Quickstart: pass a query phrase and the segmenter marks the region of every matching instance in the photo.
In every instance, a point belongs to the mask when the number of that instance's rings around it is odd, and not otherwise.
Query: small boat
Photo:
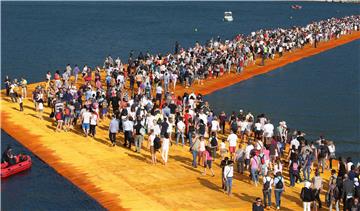
[[[291,8],[295,10],[299,10],[302,9],[302,6],[298,5],[292,5]]]
[[[31,157],[28,155],[20,155],[16,156],[17,163],[13,165],[9,165],[7,162],[1,163],[1,177],[2,179],[10,176],[15,174],[26,170],[29,169],[32,165]]]
[[[227,11],[225,12],[224,13],[224,21],[230,22],[233,21],[232,12],[231,11]]]

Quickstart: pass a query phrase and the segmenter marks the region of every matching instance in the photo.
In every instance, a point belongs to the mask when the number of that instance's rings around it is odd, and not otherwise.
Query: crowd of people
[[[223,111],[216,114],[201,94],[187,93],[176,97],[174,92],[178,83],[187,88],[195,82],[203,84],[208,77],[218,77],[227,72],[241,73],[244,67],[255,62],[256,58],[262,58],[261,65],[265,65],[265,59],[274,59],[276,54],[282,56],[284,52],[299,48],[309,43],[317,45],[318,42],[325,41],[359,30],[360,16],[350,16],[338,19],[334,18],[310,24],[305,27],[295,27],[291,29],[260,30],[247,36],[239,35],[232,40],[211,40],[202,46],[197,42],[194,47],[185,50],[176,45],[174,54],[160,55],[141,54],[136,58],[130,53],[128,65],[124,65],[120,59],[113,60],[111,56],[106,57],[103,68],[97,67],[93,69],[86,65],[81,70],[76,64],[73,68],[68,64],[63,72],[57,71],[52,78],[50,71],[46,75],[46,85],[36,87],[32,94],[32,99],[39,118],[43,118],[43,111],[45,106],[52,108],[51,117],[56,125],[56,131],[72,131],[81,126],[84,136],[96,137],[97,127],[102,120],[110,118],[109,129],[109,140],[113,147],[120,143],[138,153],[142,152],[144,140],[151,154],[151,163],[155,165],[159,162],[158,153],[161,152],[161,161],[165,166],[169,162],[168,158],[172,144],[188,147],[192,155],[192,164],[194,168],[203,167],[202,174],[207,175],[207,169],[215,176],[211,163],[220,158],[222,170],[221,179],[226,194],[232,195],[232,179],[235,173],[248,175],[254,186],[262,186],[264,205],[258,197],[253,209],[272,206],[271,200],[273,191],[275,196],[275,207],[280,210],[282,194],[285,190],[285,177],[290,176],[290,188],[303,181],[305,185],[300,196],[304,203],[304,210],[311,210],[310,205],[321,208],[322,204],[319,196],[323,188],[323,179],[320,175],[327,169],[333,169],[328,188],[326,202],[331,209],[334,205],[337,210],[341,201],[345,210],[355,207],[359,208],[359,168],[349,158],[345,161],[338,157],[339,167],[333,166],[335,155],[335,144],[321,137],[318,141],[309,141],[301,131],[290,131],[285,121],[280,121],[276,128],[266,114],[255,115],[242,110],[228,114]],[[27,81],[23,78],[20,83],[6,78],[5,85],[7,92],[13,102],[18,102],[23,111],[22,100],[27,97]],[[16,86],[21,87],[21,94],[17,94]],[[290,147],[289,153],[285,150],[287,143]],[[119,133],[125,137],[118,141]],[[311,171],[316,175],[311,179]],[[281,159],[286,157],[286,163]],[[77,77],[82,73],[82,78]]]

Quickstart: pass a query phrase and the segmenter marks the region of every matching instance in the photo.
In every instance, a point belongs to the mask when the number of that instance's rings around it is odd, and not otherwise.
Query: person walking
[[[190,145],[190,150],[192,154],[193,159],[192,164],[193,167],[196,168],[197,168],[197,158],[199,150],[200,144],[200,139],[201,137],[196,136],[191,146]]]
[[[24,111],[23,106],[23,100],[22,96],[18,96],[19,108],[19,109],[21,112]]]
[[[329,179],[329,183],[328,186],[329,188],[327,194],[327,204],[329,208],[329,211],[332,211],[333,204],[335,204],[335,207],[336,211],[339,211],[339,206],[340,198],[340,193],[338,185],[338,178],[336,174],[336,170],[332,169],[334,170],[331,170],[331,175]]]
[[[184,135],[185,131],[185,127],[186,127],[182,117],[179,117],[179,120],[176,125],[177,130],[176,133],[176,144],[177,146],[180,136],[182,141],[182,146],[186,145],[185,144],[185,137]]]
[[[210,150],[210,147],[208,146],[206,146],[206,149],[203,155],[204,155],[204,173],[203,171],[202,175],[206,175],[206,168],[209,168],[210,172],[211,171],[213,178],[215,175],[212,169],[212,158]]]
[[[84,132],[85,137],[87,137],[89,133],[90,125],[90,120],[92,115],[89,110],[90,109],[86,109],[82,114],[81,118],[82,120],[82,128]]]
[[[285,191],[285,187],[284,182],[285,182],[281,172],[279,171],[278,170],[274,179],[274,187],[275,187],[274,191],[276,202],[276,209],[279,210],[280,210],[281,202],[281,196],[284,191]]]
[[[148,137],[148,144],[150,151],[152,160],[152,164],[156,164],[156,159],[154,145],[154,141],[156,137],[156,136],[153,129],[150,130],[150,135]]]
[[[251,157],[250,161],[250,165],[252,180],[256,187],[257,187],[258,183],[259,167],[259,160],[257,155],[255,154]]]
[[[343,188],[342,194],[343,204],[343,210],[346,211],[350,209],[352,205],[353,197],[354,199],[355,190],[354,186],[354,181],[350,180],[347,174],[344,175]]]
[[[96,127],[98,123],[98,115],[97,113],[93,111],[91,114],[90,123],[90,135],[94,138],[95,138],[96,132]]]
[[[230,159],[234,160],[235,158],[235,151],[237,144],[237,140],[238,138],[236,134],[231,130],[231,132],[229,136],[228,135],[227,140],[229,143],[229,149],[230,155]]]
[[[245,173],[244,172],[245,153],[245,149],[240,145],[242,144],[239,144],[239,148],[236,150],[235,154],[235,158],[237,165],[237,172],[241,174]]]
[[[133,126],[134,124],[132,120],[132,119],[131,115],[130,117],[127,117],[123,120],[125,120],[123,123],[124,139],[124,146],[129,148],[129,149],[131,148],[131,144],[133,137]]]
[[[216,132],[212,132],[211,136],[209,142],[210,140],[210,147],[211,155],[214,161],[215,161],[216,157],[217,150],[218,146],[218,140],[216,134]]]
[[[319,209],[323,208],[322,207],[322,204],[320,198],[320,194],[323,187],[323,185],[322,178],[321,178],[319,170],[318,169],[315,173],[315,175],[312,180],[312,182],[314,190],[313,189],[315,198],[316,202],[317,201]],[[316,208],[316,203],[315,206]]]
[[[135,147],[136,149],[134,150],[138,153],[140,153],[145,133],[145,129],[143,125],[142,124],[141,120],[142,120],[140,116],[138,116],[137,119],[136,123],[134,127],[135,137],[134,136]]]
[[[231,160],[229,160],[227,165],[225,166],[224,171],[224,178],[226,182],[227,194],[230,196],[232,193],[232,187],[233,171],[233,161]]]
[[[165,133],[163,138],[162,139],[162,153],[161,155],[165,166],[166,165],[167,165],[168,158],[168,154],[170,146],[170,142],[169,135],[168,133]]]
[[[109,126],[109,138],[111,142],[113,147],[115,146],[116,142],[116,134],[119,130],[119,122],[116,118],[114,114],[112,117],[112,119]]]
[[[309,181],[305,181],[304,186],[301,191],[300,196],[301,200],[303,201],[303,205],[304,211],[311,211],[311,204],[315,199],[314,192],[311,187],[311,183]]]
[[[270,175],[270,171],[268,171],[266,176],[263,179],[263,190],[262,188],[263,193],[263,197],[265,208],[270,208],[271,206],[271,200],[272,186],[274,181],[273,180]]]

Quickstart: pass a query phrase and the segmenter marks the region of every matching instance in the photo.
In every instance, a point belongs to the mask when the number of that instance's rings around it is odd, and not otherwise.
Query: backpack
[[[270,186],[270,180],[272,179],[268,180],[267,180],[265,176],[266,181],[263,185],[263,191],[265,191],[269,190]]]
[[[155,151],[160,149],[161,147],[160,138],[159,137],[155,137],[154,142],[154,147]]]
[[[214,137],[212,137],[211,140],[211,145],[212,147],[216,147],[218,144],[217,139]]]
[[[282,177],[278,177],[280,178],[278,182],[276,183],[275,188],[278,189],[283,189],[283,180],[282,182],[283,178]]]

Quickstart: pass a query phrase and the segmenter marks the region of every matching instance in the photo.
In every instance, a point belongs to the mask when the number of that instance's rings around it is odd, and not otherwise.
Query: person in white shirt
[[[82,127],[86,138],[88,135],[90,127],[90,123],[91,113],[90,114],[89,109],[86,109],[82,114]]]
[[[176,86],[178,75],[177,74],[173,72],[171,75],[171,77],[173,84],[173,89],[175,92]]]
[[[156,88],[156,102],[157,100],[160,104],[161,103],[163,90],[161,83],[160,82]]]
[[[260,120],[256,120],[258,121],[254,124],[254,128],[255,138],[257,139],[261,138],[262,132],[262,123],[261,125]]]
[[[131,148],[131,144],[133,132],[133,128],[134,124],[132,117],[128,117],[130,118],[125,118],[123,123],[124,137],[124,145],[126,148],[127,144],[128,143],[129,143],[128,148]]]
[[[220,127],[217,116],[214,116],[213,120],[211,122],[211,132],[213,132],[218,133],[216,132],[220,131]]]
[[[229,160],[227,165],[224,168],[224,175],[223,175],[226,182],[226,184],[227,194],[230,195],[232,194],[232,186],[233,170],[234,172],[233,167],[233,161]]]
[[[167,163],[168,159],[168,155],[170,144],[169,134],[167,133],[165,133],[163,138],[162,139],[162,153],[161,155],[165,166]]]
[[[241,134],[240,139],[243,140],[244,140],[246,129],[248,123],[245,118],[242,118],[240,121],[239,128],[240,126],[240,136]]]
[[[274,133],[274,128],[273,124],[270,123],[270,120],[268,120],[266,124],[265,123],[263,130],[264,128],[264,137],[268,139],[272,137]]]
[[[329,155],[330,153],[329,158],[329,166],[331,170],[332,168],[332,160],[335,159],[336,159],[336,157],[335,153],[336,149],[334,143],[331,141],[328,142],[328,145]]]
[[[293,146],[295,146],[295,150],[298,150],[298,148],[300,144],[301,143],[297,140],[296,136],[295,138],[291,140],[290,144],[290,148],[291,150]]]
[[[90,135],[95,138],[96,132],[96,127],[98,123],[98,116],[96,112],[92,112],[90,120]]]
[[[232,133],[228,136],[227,140],[229,143],[229,150],[231,159],[234,159],[235,157],[235,152],[237,144],[237,140],[238,138],[236,134],[232,131],[230,132]]]
[[[269,207],[271,207],[271,197],[273,182],[274,182],[272,177],[270,176],[270,172],[267,172],[266,176],[264,177],[263,178],[263,197],[265,208],[268,206]]]
[[[183,120],[181,116],[179,119],[179,121],[176,126],[177,126],[176,142],[176,146],[178,143],[178,141],[181,136],[182,142],[182,146],[186,145],[185,144],[184,134],[185,132],[185,122],[184,124]]]

